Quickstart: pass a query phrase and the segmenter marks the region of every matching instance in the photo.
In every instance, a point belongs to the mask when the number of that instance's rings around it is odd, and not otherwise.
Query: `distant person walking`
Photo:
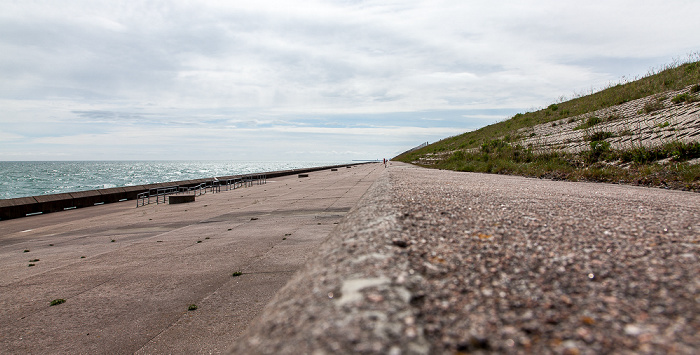
[[[387,159],[385,158],[384,157],[383,162],[386,169],[387,166]]]

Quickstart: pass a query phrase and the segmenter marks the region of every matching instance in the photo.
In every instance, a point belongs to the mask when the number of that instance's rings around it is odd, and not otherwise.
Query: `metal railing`
[[[254,174],[230,179],[222,180],[215,179],[201,183],[195,186],[188,187],[176,185],[150,189],[137,195],[137,207],[144,206],[151,203],[151,199],[155,199],[156,204],[167,203],[167,196],[175,194],[192,194],[199,196],[207,193],[207,191],[214,193],[220,193],[223,187],[224,191],[234,190],[243,187],[251,187],[256,184],[258,185],[267,184],[267,174]]]

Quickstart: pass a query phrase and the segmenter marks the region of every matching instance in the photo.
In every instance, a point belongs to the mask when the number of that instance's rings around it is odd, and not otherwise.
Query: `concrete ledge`
[[[74,207],[79,208],[93,206],[96,204],[101,204],[105,203],[103,196],[98,190],[91,190],[87,191],[74,192],[68,193],[73,197]]]
[[[34,197],[22,197],[18,198],[0,200],[0,220],[10,219],[24,217],[28,214],[41,212],[40,204],[36,200]]]
[[[396,247],[386,242],[401,233],[396,210],[391,203],[390,180],[385,172],[310,259],[305,269],[295,275],[286,286],[281,289],[260,315],[247,329],[229,351],[230,354],[323,354],[346,353],[375,353],[428,354],[430,349],[422,331],[413,330],[414,325],[406,323],[406,319],[417,319],[417,311],[409,304],[413,298],[407,285],[421,282],[421,275],[409,274],[406,263],[396,263],[393,257]],[[407,331],[416,333],[412,338],[403,335]],[[382,302],[380,308],[372,299]]]
[[[184,203],[195,202],[195,195],[193,194],[191,195],[172,195],[168,196],[169,205],[170,204],[177,204]]]
[[[59,194],[55,194],[35,196],[36,201],[41,205],[41,212],[45,213],[62,211],[67,208],[71,208],[76,207],[74,199],[69,193],[61,193]]]

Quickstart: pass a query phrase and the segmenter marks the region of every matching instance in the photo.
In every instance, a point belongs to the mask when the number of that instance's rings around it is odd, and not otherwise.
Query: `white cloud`
[[[624,0],[581,2],[546,0],[490,3],[459,0],[423,1],[148,1],[104,2],[86,1],[0,1],[0,140],[14,142],[0,148],[0,159],[27,151],[52,149],[61,159],[86,155],[83,145],[104,144],[99,157],[135,154],[139,146],[156,158],[180,144],[203,154],[218,149],[206,140],[225,144],[213,132],[231,134],[245,142],[275,139],[287,145],[256,145],[260,157],[295,151],[289,145],[310,145],[297,139],[303,134],[319,147],[303,152],[350,152],[354,149],[325,149],[344,139],[380,150],[383,155],[404,150],[419,141],[434,140],[494,121],[496,114],[470,112],[480,109],[520,111],[548,105],[559,96],[601,87],[625,75],[635,75],[697,50],[699,1],[675,0],[665,2]],[[370,140],[390,136],[400,137],[380,146]],[[419,125],[413,118],[420,112],[434,112]]]

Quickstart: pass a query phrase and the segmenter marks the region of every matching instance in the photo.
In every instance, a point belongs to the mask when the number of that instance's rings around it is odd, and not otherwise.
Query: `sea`
[[[0,161],[0,199],[5,199],[108,188],[225,176],[323,166],[351,163],[347,161],[258,162],[254,161],[23,161]]]

